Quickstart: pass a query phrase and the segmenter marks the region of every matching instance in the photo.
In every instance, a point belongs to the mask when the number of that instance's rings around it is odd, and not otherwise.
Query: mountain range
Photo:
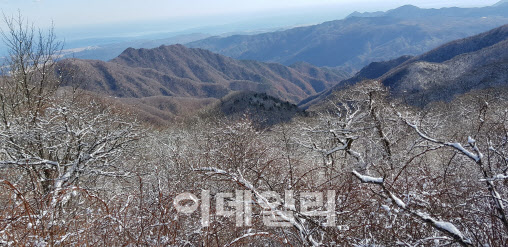
[[[508,30],[508,24],[484,33],[467,38],[451,42],[421,55],[410,59],[389,71],[378,79],[389,88],[393,96],[404,98],[407,103],[421,106],[433,101],[446,100],[451,100],[454,96],[462,94],[474,89],[481,89],[508,85]]]
[[[508,86],[508,28],[507,24],[492,30],[470,37],[453,41],[418,56],[405,56],[389,61],[372,63],[361,70],[352,77],[339,83],[334,87],[315,96],[302,101],[299,105],[303,108],[307,108],[324,100],[337,91],[364,80],[378,80],[390,89],[392,97],[399,98],[411,105],[423,106],[435,101],[451,101],[455,96],[463,94],[473,90]]]
[[[171,46],[162,46],[152,49],[137,49],[129,48],[116,58],[108,62],[93,60],[70,59],[62,60],[59,67],[82,72],[87,75],[80,79],[82,88],[91,91],[99,92],[118,97],[134,97],[138,98],[153,96],[208,97],[220,98],[232,91],[248,91],[265,92],[273,96],[296,103],[302,99],[328,88],[347,77],[347,74],[324,68],[320,68],[307,64],[302,63],[289,67],[274,63],[266,63],[244,60],[237,60],[207,51],[208,50],[187,48],[181,45],[173,45]]]
[[[118,98],[121,103],[137,109],[144,118],[154,122],[164,122],[180,117],[184,117],[213,104],[216,109],[211,112],[221,112],[226,115],[245,114],[251,106],[251,112],[257,112],[264,116],[273,116],[274,111],[269,111],[250,100],[240,98],[245,96],[259,103],[258,96],[254,93],[265,93],[270,99],[266,105],[276,105],[299,103],[300,108],[305,109],[324,101],[335,92],[365,80],[378,80],[388,87],[393,97],[399,98],[412,105],[423,106],[434,101],[451,100],[455,96],[476,89],[505,86],[508,81],[508,24],[489,31],[466,38],[453,41],[417,56],[404,56],[394,59],[370,64],[351,77],[337,70],[316,67],[307,63],[297,63],[290,66],[246,60],[237,60],[202,49],[185,47],[181,45],[163,46],[152,49],[127,49],[118,57],[108,62],[94,60],[66,59],[58,62],[62,77],[72,76],[72,81],[85,90]],[[299,112],[292,108],[290,114],[275,113],[275,115],[293,116]],[[251,94],[232,94],[232,92],[252,91]],[[280,98],[282,102],[275,102],[273,98]],[[69,75],[62,71],[72,71]],[[284,118],[280,121],[288,121]]]
[[[238,59],[249,59],[268,62],[275,62],[287,65],[302,61],[318,66],[339,67],[353,71],[357,71],[372,62],[396,58],[403,55],[418,55],[447,42],[477,34],[508,23],[508,4],[499,3],[495,6],[479,8],[458,8],[424,9],[409,5],[385,12],[365,13],[353,13],[346,19],[327,22],[317,25],[294,28],[289,30],[252,35],[236,35],[228,37],[211,37],[203,40],[187,43],[187,47],[197,47],[205,49]]]
[[[248,113],[261,116],[259,121],[270,125],[303,113],[294,104],[298,104],[301,109],[308,109],[329,99],[335,91],[344,89],[364,80],[378,80],[389,88],[392,96],[415,106],[426,106],[429,102],[448,100],[472,90],[502,86],[506,86],[508,79],[508,24],[480,34],[455,40],[417,54],[412,54],[408,49],[415,51],[457,36],[462,36],[508,19],[507,4],[500,2],[497,6],[469,9],[455,8],[433,9],[422,9],[412,6],[405,6],[386,12],[354,13],[344,20],[324,23],[319,25],[257,35],[205,39],[189,46],[214,40],[236,52],[241,50],[232,40],[242,43],[241,47],[256,43],[262,50],[246,50],[262,60],[263,54],[283,59],[281,52],[288,54],[297,49],[300,55],[308,52],[310,59],[320,65],[327,62],[342,63],[341,69],[317,66],[306,62],[286,61],[289,65],[251,60],[240,60],[199,48],[191,48],[181,45],[160,46],[152,49],[140,49],[128,48],[115,58],[107,62],[98,60],[64,59],[59,62],[58,71],[68,86],[77,86],[90,92],[109,97],[133,110],[144,119],[159,125],[178,118],[190,116],[203,109],[210,113],[228,116],[241,116]],[[352,76],[343,69],[348,66],[358,72]],[[477,20],[466,26],[458,27],[465,21]],[[361,68],[357,66],[371,60],[376,60]],[[303,43],[310,44],[303,48],[299,47]],[[365,44],[369,44],[369,49],[363,50]],[[390,60],[394,54],[403,54]],[[265,119],[278,119],[268,123]],[[438,25],[441,20],[447,25]]]
[[[71,49],[62,50],[62,56],[65,58],[75,58],[108,61],[118,56],[126,49],[130,47],[133,48],[155,48],[161,45],[168,45],[186,43],[203,39],[209,37],[210,35],[199,33],[193,33],[189,34],[184,34],[162,39],[156,39],[152,40],[148,39],[117,42],[112,41],[107,44],[89,45],[83,44],[84,47]]]
[[[297,63],[290,67],[274,63],[268,63],[246,60],[237,60],[201,49],[187,48],[181,45],[172,45],[149,49],[138,49],[130,48],[126,50],[119,56],[108,62],[96,60],[72,59],[65,59],[59,62],[58,71],[67,83],[63,86],[77,86],[82,89],[104,95],[118,98],[123,102],[148,112],[150,116],[145,117],[164,121],[202,108],[235,91],[249,91],[263,93],[293,103],[297,103],[303,99],[329,88],[348,77],[349,74],[331,69],[321,68],[305,63]]]

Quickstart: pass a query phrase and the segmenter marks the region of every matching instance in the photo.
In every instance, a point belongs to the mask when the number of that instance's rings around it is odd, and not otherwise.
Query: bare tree
[[[12,18],[4,17],[8,30],[2,32],[2,36],[9,48],[8,62],[3,71],[0,81],[0,167],[2,190],[2,207],[12,213],[2,223],[2,229],[11,230],[24,224],[24,229],[38,234],[39,241],[56,244],[53,234],[68,226],[67,217],[76,221],[85,215],[83,209],[75,204],[68,204],[77,190],[85,193],[99,193],[107,183],[97,183],[99,177],[128,177],[130,173],[125,157],[127,153],[134,158],[133,145],[141,136],[138,124],[115,112],[114,107],[109,107],[96,97],[79,91],[59,88],[61,80],[54,71],[61,45],[57,40],[52,28],[45,32],[27,24],[21,15]],[[15,195],[15,200],[8,200],[11,194]],[[73,210],[75,215],[64,213]]]
[[[4,15],[4,21],[7,26],[7,30],[2,30],[1,33],[3,40],[9,51],[7,58],[7,64],[2,67],[2,79],[0,97],[2,104],[2,119],[6,125],[8,121],[15,121],[12,117],[17,116],[21,114],[32,117],[33,122],[51,100],[53,95],[58,88],[60,81],[56,76],[54,72],[57,58],[62,48],[62,43],[57,40],[52,26],[48,31],[38,30],[32,25],[28,24],[19,13],[17,17],[8,17]]]

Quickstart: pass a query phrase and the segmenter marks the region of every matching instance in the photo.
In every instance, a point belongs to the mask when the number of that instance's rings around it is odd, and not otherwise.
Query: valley
[[[374,12],[353,12],[344,18],[305,26],[301,23],[333,16],[333,9],[308,0],[276,3],[245,1],[239,7],[224,0],[171,3],[158,0],[148,3],[114,1],[101,3],[56,1],[3,2],[4,6],[19,5],[38,21],[30,10],[36,7],[70,22],[79,21],[80,11],[103,21],[128,18],[115,32],[149,32],[166,24],[143,20],[143,15],[177,18],[164,12],[168,6],[180,11],[183,26],[201,23],[195,30],[217,30],[213,36],[204,32],[153,34],[153,39],[117,38],[105,34],[68,48],[57,37],[55,28],[39,29],[21,14],[5,13],[2,34],[6,49],[0,73],[0,246],[436,246],[506,246],[508,242],[508,109],[508,1],[453,3],[437,8],[434,2],[421,0],[386,11],[394,2],[373,1],[349,3]],[[262,22],[246,22],[248,15],[271,15]],[[218,14],[222,18],[240,18],[222,26],[213,23]],[[308,8],[305,17],[284,12]],[[233,27],[245,30],[223,33]],[[274,22],[274,16],[289,16]],[[71,11],[72,19],[63,15]],[[66,10],[56,13],[51,8]]]

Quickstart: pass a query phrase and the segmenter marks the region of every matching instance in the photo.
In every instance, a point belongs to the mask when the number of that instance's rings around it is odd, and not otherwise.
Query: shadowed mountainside
[[[451,100],[454,96],[462,94],[474,89],[481,89],[508,85],[508,24],[475,36],[451,42],[421,55],[408,60],[379,78],[384,85],[389,87],[393,96],[404,98],[409,104],[423,106],[432,101]]]
[[[326,90],[321,93],[309,97],[301,101],[298,105],[304,109],[309,107],[311,105],[324,99],[329,96],[332,92],[343,89],[350,86],[362,81],[371,79],[375,79],[383,75],[392,69],[398,66],[413,57],[411,56],[401,56],[399,58],[387,61],[378,62],[374,62],[365,67],[358,72],[352,77],[348,79],[342,81],[331,88]]]
[[[289,102],[280,100],[265,93],[260,93],[245,91],[241,92],[235,92],[228,95],[213,104],[202,112],[200,115],[205,118],[220,118],[225,117],[230,119],[237,120],[247,117],[257,126],[262,128],[289,121],[296,116],[301,116],[305,115],[304,111],[300,110],[296,105]]]
[[[414,57],[406,56],[390,61],[378,63],[373,63],[363,69],[351,78],[343,81],[332,88],[300,102],[300,107],[306,108],[324,101],[334,92],[364,80],[373,79],[380,81],[389,88],[392,96],[402,99],[411,105],[422,106],[434,101],[451,100],[456,96],[472,90],[508,86],[508,24],[484,33],[450,42],[418,56]]]

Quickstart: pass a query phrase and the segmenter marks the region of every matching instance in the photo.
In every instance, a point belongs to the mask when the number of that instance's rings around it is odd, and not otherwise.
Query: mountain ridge
[[[502,5],[479,8],[459,8],[423,9],[413,6],[405,6],[385,12],[380,12],[364,17],[357,13],[345,19],[326,22],[317,25],[295,28],[283,31],[251,35],[238,35],[227,37],[211,37],[203,40],[187,43],[187,47],[202,48],[238,59],[249,59],[268,62],[276,62],[287,65],[302,61],[318,66],[339,67],[356,71],[372,62],[396,58],[405,55],[418,55],[444,43],[483,32],[504,24],[508,23],[508,6]]]
[[[493,30],[470,37],[451,42],[419,56],[412,58],[378,78],[382,83],[390,88],[393,95],[407,98],[408,103],[421,106],[433,101],[444,100],[450,100],[456,95],[465,93],[473,89],[477,89],[507,85],[508,81],[508,46],[508,25],[504,25]]]
[[[318,105],[335,92],[365,80],[374,80],[379,81],[388,88],[392,97],[403,99],[407,104],[423,107],[432,102],[439,101],[450,101],[455,97],[473,90],[508,86],[508,34],[508,25],[504,25],[494,29],[466,38],[453,41],[414,57],[401,57],[397,59],[379,63],[372,63],[364,68],[354,76],[319,94],[302,101],[299,105],[304,108],[308,108],[314,105]]]
[[[345,73],[330,69],[316,67],[310,64],[300,63],[289,67],[278,64],[244,60],[237,60],[201,49],[187,48],[181,45],[172,45],[149,49],[127,49],[118,57],[108,62],[96,60],[66,59],[59,62],[58,70],[65,82],[63,86],[77,86],[82,89],[111,97],[117,97],[121,101],[146,110],[148,118],[158,121],[173,118],[185,111],[196,111],[235,91],[253,91],[257,93],[266,93],[271,96],[294,103],[298,102],[302,99],[327,89],[350,75]],[[178,99],[186,98],[190,99],[181,103],[193,107],[179,106]],[[169,115],[163,111],[170,111]]]

